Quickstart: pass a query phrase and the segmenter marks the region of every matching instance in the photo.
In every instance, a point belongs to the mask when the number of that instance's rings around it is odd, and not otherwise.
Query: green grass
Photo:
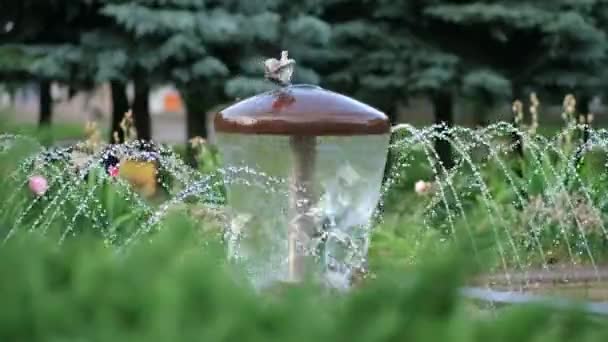
[[[24,135],[34,137],[41,141],[44,145],[50,145],[58,141],[71,140],[79,140],[85,138],[84,126],[80,123],[54,123],[47,127],[40,127],[35,123],[29,123],[19,122],[14,120],[15,114],[11,112],[3,111],[5,112],[0,111],[0,134],[5,133]]]
[[[52,125],[48,127],[40,127],[36,124],[10,122],[4,121],[0,128],[0,132],[5,133],[24,135],[35,137],[48,144],[58,141],[83,139],[85,137],[83,128],[81,124],[58,123]]]

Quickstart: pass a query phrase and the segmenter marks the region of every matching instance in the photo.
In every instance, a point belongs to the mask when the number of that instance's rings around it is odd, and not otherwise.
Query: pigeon
[[[264,62],[265,72],[265,78],[278,85],[282,87],[287,86],[291,84],[291,78],[293,74],[295,64],[295,60],[288,58],[288,51],[282,51],[280,60],[273,58],[268,59]]]

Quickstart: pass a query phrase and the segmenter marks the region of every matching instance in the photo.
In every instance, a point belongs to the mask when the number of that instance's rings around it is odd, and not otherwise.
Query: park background
[[[55,130],[69,132],[62,135],[76,135],[84,122],[94,120],[100,124],[108,141],[127,110],[132,109],[140,137],[171,143],[182,143],[195,136],[213,136],[211,115],[234,101],[272,88],[263,78],[263,61],[287,49],[297,62],[294,82],[316,84],[354,97],[381,109],[390,116],[393,123],[406,122],[418,125],[441,123],[477,126],[501,120],[512,121],[511,103],[518,98],[527,106],[531,92],[538,94],[542,103],[541,127],[561,126],[562,98],[569,93],[576,95],[580,113],[594,112],[596,125],[606,123],[602,99],[606,92],[608,6],[604,0],[563,0],[547,2],[514,0],[493,1],[339,0],[290,2],[286,0],[230,1],[183,0],[179,1],[144,0],[50,1],[5,1],[0,18],[0,100],[3,122],[46,125],[56,123]],[[13,130],[28,130],[22,125],[14,125]]]
[[[5,191],[0,192],[0,340],[5,341],[156,341],[215,340],[270,341],[514,341],[605,341],[608,292],[608,220],[607,125],[608,0],[300,0],[4,0],[0,6],[0,184]],[[388,115],[394,128],[378,213],[369,230],[371,244],[364,268],[353,277],[353,287],[341,295],[312,285],[282,286],[259,292],[227,260],[223,232],[232,217],[222,215],[226,177],[213,138],[212,116],[228,104],[277,87],[264,78],[264,60],[280,56],[284,50],[297,62],[293,82],[316,84],[372,105]],[[510,306],[499,300],[464,296],[467,286],[504,293],[550,295],[554,300]],[[335,153],[338,162],[348,163],[346,154]],[[135,123],[136,135],[120,126]],[[241,197],[255,197],[257,192],[247,191]],[[566,299],[577,301],[575,306],[563,305]],[[147,144],[151,138],[167,145]],[[352,160],[368,158],[359,152]],[[256,144],[241,143],[245,150]]]

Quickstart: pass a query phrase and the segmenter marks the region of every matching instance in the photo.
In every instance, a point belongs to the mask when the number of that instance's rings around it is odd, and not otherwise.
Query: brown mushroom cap
[[[343,95],[314,86],[304,85],[294,85],[277,90],[264,93],[244,100],[232,105],[216,114],[214,121],[215,131],[225,133],[256,134],[310,136],[329,136],[352,135],[386,134],[390,132],[390,125],[387,115],[363,103]]]

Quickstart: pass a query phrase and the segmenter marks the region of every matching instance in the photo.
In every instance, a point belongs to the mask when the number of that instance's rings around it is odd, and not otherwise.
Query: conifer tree
[[[81,60],[82,55],[78,46],[80,30],[97,25],[95,18],[99,5],[96,1],[87,2],[61,1],[46,2],[31,0],[10,1],[3,5],[0,21],[3,30],[0,30],[0,73],[4,81],[21,82],[33,79],[39,84],[39,124],[44,125],[50,125],[52,115],[52,105],[50,93],[50,86],[52,81],[60,81],[76,87],[82,85],[82,79],[75,72],[76,67]]]
[[[597,90],[600,84],[606,49],[606,38],[599,20],[605,0],[574,1],[564,0],[545,2],[522,0],[460,1],[452,0],[420,1],[416,0],[333,0],[326,7],[324,17],[333,24],[333,72],[329,72],[327,80],[352,91],[363,92],[369,101],[389,113],[394,111],[395,104],[414,94],[427,95],[433,103],[436,123],[453,123],[454,96],[469,96],[486,106],[512,98],[523,98],[526,92],[532,89],[555,93],[577,89]],[[444,162],[449,162],[448,145],[439,143],[437,148]],[[477,123],[485,123],[483,116],[478,116]]]
[[[280,1],[248,1],[244,0],[212,1],[183,0],[177,1],[145,0],[141,1],[114,1],[105,6],[103,13],[109,16],[140,45],[145,46],[141,59],[146,61],[140,65],[161,79],[174,82],[184,96],[188,114],[187,123],[187,138],[206,135],[205,115],[208,110],[220,103],[230,102],[236,98],[248,96],[273,87],[263,79],[263,59],[279,55],[282,50],[288,50],[298,61],[295,82],[319,83],[320,77],[310,66],[319,62],[324,52],[323,47],[329,40],[330,26],[314,16],[321,2],[313,0],[296,2]]]

